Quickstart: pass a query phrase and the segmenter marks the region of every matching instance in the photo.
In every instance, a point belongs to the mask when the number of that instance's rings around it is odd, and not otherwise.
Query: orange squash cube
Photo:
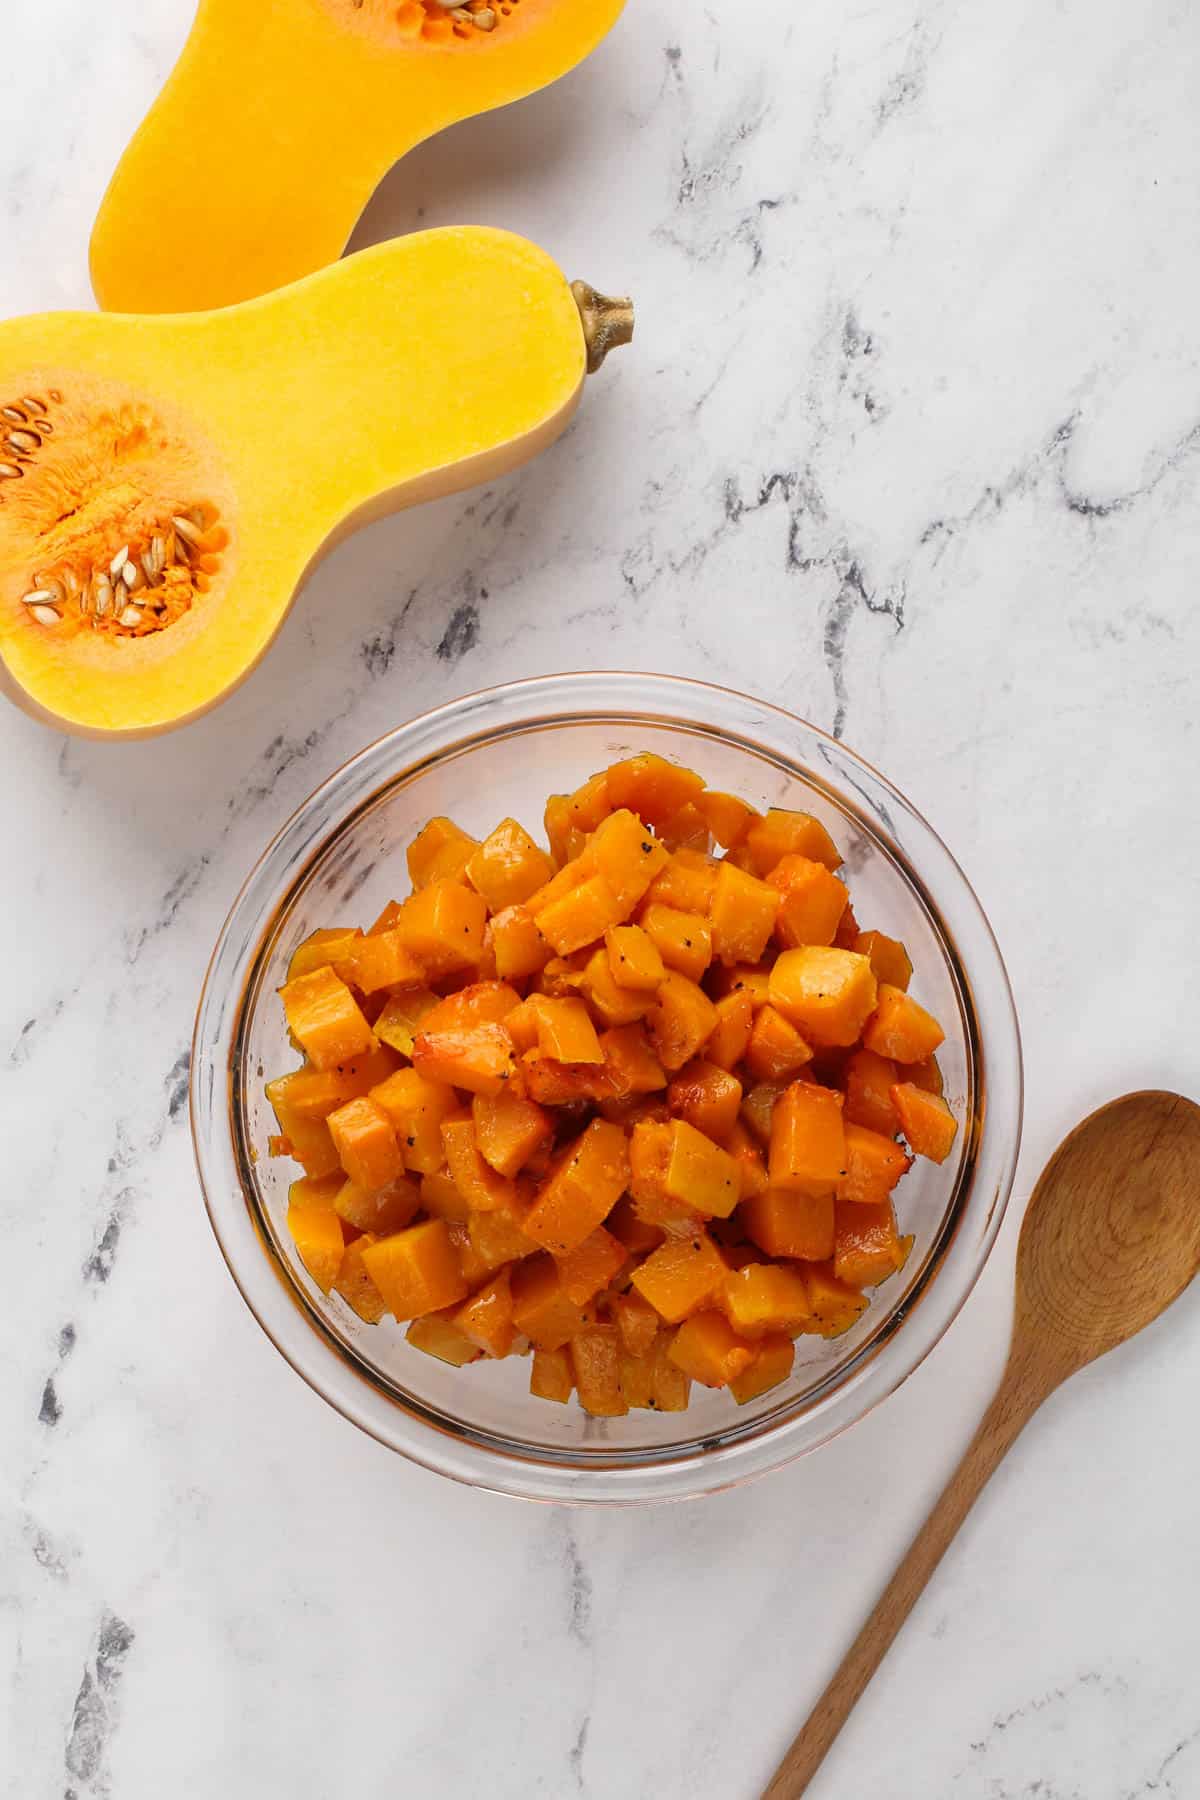
[[[426,976],[424,967],[406,946],[397,930],[393,929],[381,933],[360,937],[336,965],[336,972],[349,985],[368,995],[384,988],[404,987],[421,988],[425,986]]]
[[[435,1312],[413,1320],[406,1333],[406,1339],[413,1347],[454,1366],[461,1367],[480,1360],[483,1354],[479,1346],[470,1340],[453,1321],[453,1308],[445,1312]]]
[[[419,1182],[421,1210],[434,1217],[440,1217],[449,1222],[466,1222],[470,1208],[446,1170],[421,1175]]]
[[[539,930],[560,957],[602,938],[608,926],[622,922],[627,913],[603,877],[596,875],[587,878],[560,898],[540,908],[536,915]]]
[[[877,982],[867,957],[835,948],[805,947],[783,951],[771,969],[769,985],[770,1002],[786,1016],[811,1045],[838,1047],[854,1045],[876,1006]]]
[[[628,808],[648,824],[658,826],[668,822],[688,801],[695,802],[704,790],[703,779],[689,769],[669,762],[654,753],[642,753],[611,766],[607,772],[607,797],[613,808]]]
[[[775,925],[780,899],[778,891],[765,882],[725,861],[720,865],[709,911],[712,925],[714,953],[723,964],[730,965],[744,962],[757,963],[762,957]]]
[[[610,814],[595,830],[580,857],[581,867],[589,874],[599,875],[607,884],[623,914],[627,915],[642,898],[654,879],[668,861],[668,851],[649,834],[639,818],[629,809],[621,809]]]
[[[487,979],[467,984],[439,1001],[423,1020],[424,1031],[435,1032],[470,1029],[485,1024],[501,1024],[522,1002],[520,994],[509,983],[496,979]]]
[[[486,902],[474,890],[454,880],[436,879],[418,890],[402,905],[394,926],[400,940],[426,968],[433,979],[479,968],[483,954],[483,940],[487,914]]]
[[[739,1405],[743,1405],[778,1385],[790,1375],[794,1364],[795,1346],[791,1337],[776,1332],[765,1337],[758,1343],[753,1361],[729,1383],[730,1391]]]
[[[878,983],[892,986],[903,991],[907,990],[912,974],[912,963],[902,942],[876,930],[858,932],[852,948],[869,958]]]
[[[390,1235],[410,1224],[421,1207],[421,1194],[415,1182],[402,1176],[385,1187],[372,1190],[361,1187],[352,1180],[342,1181],[333,1197],[332,1204],[339,1217],[357,1231],[378,1236]]]
[[[656,1311],[645,1298],[635,1291],[614,1298],[612,1305],[612,1312],[625,1352],[632,1357],[642,1357],[652,1350],[658,1332],[660,1321]]]
[[[366,1066],[373,1066],[377,1053],[373,1053],[354,1064],[323,1072],[307,1065],[266,1083],[266,1097],[278,1114],[281,1105],[287,1113],[309,1119],[323,1119],[340,1105],[360,1092],[367,1092],[372,1083],[369,1079],[363,1088],[347,1078],[350,1070]],[[375,1079],[380,1079],[388,1072],[385,1068]]]
[[[629,1186],[639,1217],[658,1224],[679,1215],[678,1206],[666,1206],[666,1179],[674,1141],[670,1120],[640,1119],[633,1125],[629,1138],[630,1173]]]
[[[694,982],[699,982],[712,960],[713,934],[707,918],[697,913],[684,912],[658,904],[646,905],[641,915],[641,928],[657,950],[664,965],[679,972]]]
[[[479,1212],[514,1212],[518,1195],[515,1182],[496,1172],[483,1158],[478,1149],[472,1117],[467,1113],[444,1118],[440,1128],[446,1163],[451,1177],[470,1209]]]
[[[542,911],[566,897],[580,887],[587,878],[588,872],[582,863],[582,857],[578,857],[567,863],[552,876],[550,880],[524,903],[527,911],[538,920]]]
[[[561,1287],[569,1299],[582,1307],[606,1286],[627,1261],[627,1253],[623,1244],[603,1227],[599,1226],[567,1255],[556,1258]]]
[[[285,984],[280,994],[289,1030],[317,1070],[330,1070],[376,1048],[377,1039],[348,986],[326,965]]]
[[[366,1234],[346,1245],[337,1277],[330,1290],[337,1293],[366,1324],[377,1324],[386,1310],[383,1299],[366,1269],[362,1253],[377,1239],[371,1234]]]
[[[641,1256],[658,1247],[663,1241],[664,1233],[661,1227],[640,1217],[631,1196],[626,1195],[619,1200],[606,1221],[606,1229],[620,1241],[630,1255]]]
[[[412,1066],[428,1081],[463,1089],[473,1094],[494,1095],[501,1093],[515,1074],[516,1060],[513,1042],[503,1025],[489,1023],[465,1028],[430,1031],[423,1028],[413,1041]]]
[[[270,1140],[270,1155],[275,1156],[288,1156],[300,1163],[308,1177],[319,1179],[333,1175],[340,1170],[340,1161],[326,1119],[296,1112],[283,1101],[277,1099],[273,1105],[282,1135]]]
[[[604,1060],[597,1033],[583,1001],[577,998],[557,998],[538,996],[534,1002],[537,1031],[537,1047],[542,1057],[569,1064],[602,1064]]]
[[[702,1227],[697,1226],[692,1236],[668,1239],[635,1270],[632,1277],[633,1286],[667,1323],[675,1324],[712,1301],[723,1285],[727,1269],[718,1249]]]
[[[941,1095],[945,1089],[941,1070],[935,1054],[918,1062],[905,1065],[904,1071],[905,1079],[910,1083],[930,1093]]]
[[[604,1100],[608,1097],[607,1077],[601,1064],[567,1064],[543,1056],[540,1050],[534,1048],[525,1053],[520,1060],[520,1075],[527,1096],[542,1106],[557,1107]]]
[[[847,1121],[892,1138],[899,1129],[899,1116],[891,1098],[891,1090],[898,1080],[897,1064],[871,1050],[861,1048],[854,1051],[847,1061],[843,1076],[845,1095],[845,1116]]]
[[[485,950],[490,949],[496,965],[497,975],[503,980],[521,979],[538,973],[551,959],[554,952],[539,930],[535,916],[523,905],[513,905],[493,915],[485,930]]]
[[[646,903],[664,905],[680,911],[708,915],[715,888],[720,865],[708,855],[684,848],[675,852],[647,890]]]
[[[502,821],[473,853],[465,868],[467,880],[484,899],[489,910],[494,913],[524,902],[553,876],[555,868],[551,858],[516,820],[510,817]]]
[[[707,854],[711,847],[711,838],[706,820],[697,806],[689,801],[657,829],[660,841],[671,853],[683,847]]]
[[[687,1410],[690,1400],[691,1380],[670,1357],[672,1334],[663,1332],[656,1339],[653,1352],[654,1358],[653,1398],[654,1410],[661,1412],[682,1412]]]
[[[768,876],[768,883],[781,894],[775,925],[775,935],[784,948],[808,945],[831,946],[850,898],[845,884],[821,862],[803,856],[787,855],[780,861]]]
[[[349,1180],[364,1189],[383,1189],[403,1175],[404,1162],[391,1119],[383,1108],[367,1095],[348,1102],[329,1116],[329,1129],[342,1166]]]
[[[718,999],[743,994],[749,998],[752,1008],[756,1012],[769,1003],[770,968],[745,964],[736,964],[715,969],[711,975],[709,984],[714,995]]]
[[[771,1332],[785,1332],[799,1328],[812,1314],[802,1273],[798,1269],[767,1263],[749,1263],[727,1274],[720,1297],[720,1303],[735,1331],[745,1339],[756,1340]]]
[[[409,846],[406,859],[412,889],[419,889],[439,880],[462,880],[471,858],[478,848],[478,842],[446,817],[435,817],[418,833]]]
[[[572,824],[570,806],[570,796],[558,794],[548,798],[544,812],[544,826],[552,857],[557,866],[561,867],[572,858],[578,855],[585,841],[585,834]]]
[[[570,825],[581,831],[589,834],[595,831],[610,812],[621,803],[612,799],[609,791],[608,771],[601,771],[590,777],[567,798],[567,815]]]
[[[775,1106],[779,1098],[791,1084],[789,1079],[759,1082],[746,1093],[740,1111],[740,1116],[747,1127],[760,1144],[769,1146]]]
[[[654,1093],[665,1088],[667,1077],[641,1026],[635,1024],[611,1029],[600,1035],[605,1080],[613,1097],[619,1099]]]
[[[732,1156],[681,1117],[665,1128],[670,1134],[670,1149],[663,1177],[663,1190],[668,1200],[678,1202],[689,1211],[706,1218],[727,1218],[740,1200],[741,1187],[737,1166]]]
[[[744,991],[736,991],[716,1001],[717,1022],[706,1043],[706,1059],[712,1064],[730,1071],[742,1060],[752,1033],[754,1010],[750,995]]]
[[[565,1404],[570,1400],[574,1386],[570,1355],[566,1349],[547,1350],[535,1347],[531,1361],[530,1393],[536,1397]]]
[[[411,1057],[414,1042],[424,1019],[437,1004],[439,998],[431,988],[421,987],[405,990],[390,996],[374,1023],[375,1033],[382,1043],[405,1057]],[[384,1078],[382,1072],[375,1080]]]
[[[609,928],[604,936],[612,979],[617,986],[631,992],[653,994],[661,983],[666,972],[661,953],[639,925],[620,925]]]
[[[632,1355],[621,1342],[619,1378],[622,1396],[628,1408],[653,1410],[655,1406],[655,1379],[657,1363],[653,1343],[648,1352],[641,1355]]]
[[[768,1186],[764,1191],[744,1201],[741,1210],[742,1221],[750,1239],[771,1257],[813,1261],[825,1260],[833,1255],[835,1243],[835,1206],[832,1192],[805,1191]]]
[[[589,959],[580,979],[580,988],[594,1014],[606,1026],[617,1027],[635,1023],[645,1016],[652,1004],[653,994],[620,986],[613,979],[610,957],[606,948],[598,947]]]
[[[743,1202],[766,1189],[768,1181],[765,1159],[762,1151],[753,1139],[740,1118],[726,1138],[725,1146],[738,1165],[741,1196]]]
[[[695,1057],[708,1040],[717,1022],[716,1007],[700,987],[676,971],[669,971],[659,989],[648,1017],[652,1044],[664,1069],[673,1072]]]
[[[442,1169],[446,1160],[440,1130],[443,1120],[458,1108],[458,1101],[453,1089],[444,1083],[429,1080],[413,1067],[397,1071],[372,1090],[370,1097],[388,1116],[397,1134],[405,1167],[422,1175]]]
[[[931,1056],[944,1040],[944,1033],[936,1019],[901,989],[883,983],[878,990],[878,1002],[873,1015],[863,1030],[863,1042],[866,1047],[901,1064],[918,1063]]]
[[[301,1261],[320,1290],[328,1294],[339,1275],[345,1248],[344,1235],[341,1221],[330,1204],[315,1204],[312,1198],[303,1193],[297,1198],[297,1189],[305,1189],[309,1184],[295,1183],[289,1201],[287,1225]]]
[[[513,1317],[517,1329],[539,1349],[554,1350],[561,1348],[583,1326],[583,1310],[566,1295],[561,1283],[558,1267],[550,1256],[535,1255],[517,1264],[512,1273]]]
[[[477,1148],[484,1161],[501,1176],[514,1177],[538,1150],[552,1139],[554,1130],[552,1117],[534,1102],[507,1088],[496,1096],[476,1096],[472,1102],[472,1117]]]
[[[705,789],[694,802],[712,837],[722,848],[731,849],[742,840],[752,824],[761,817],[753,808],[736,796],[719,790]]]
[[[807,813],[773,808],[749,827],[743,840],[757,874],[764,877],[787,855],[800,855],[822,863],[832,871],[841,866],[842,858],[829,834],[816,818]]]
[[[670,1359],[691,1379],[712,1387],[726,1386],[740,1375],[755,1360],[756,1346],[737,1336],[724,1314],[714,1311],[702,1311],[684,1320],[672,1340],[669,1353]]]
[[[544,1184],[523,1224],[528,1236],[560,1257],[576,1247],[604,1220],[628,1184],[630,1168],[626,1138],[620,1127],[600,1119],[594,1120],[567,1151],[549,1180]]]
[[[846,1164],[842,1093],[810,1083],[794,1082],[778,1099],[772,1112],[769,1163],[770,1185],[777,1189],[832,1188],[840,1179]]]
[[[786,1082],[796,1077],[805,1066],[813,1060],[813,1050],[790,1021],[774,1007],[768,1004],[754,1015],[752,1028],[744,1058],[747,1070],[759,1082]]]
[[[697,1059],[684,1066],[671,1082],[667,1092],[671,1112],[712,1139],[721,1143],[736,1122],[743,1095],[742,1084],[733,1074],[713,1063]]]
[[[852,1326],[867,1306],[866,1296],[836,1276],[831,1261],[805,1263],[803,1272],[811,1310],[811,1320],[805,1329],[813,1334],[831,1338],[841,1335]]]
[[[575,1385],[581,1406],[595,1416],[621,1416],[629,1411],[620,1386],[620,1344],[615,1326],[597,1323],[584,1327],[571,1338],[570,1353]]]
[[[957,1130],[957,1122],[942,1096],[921,1088],[910,1082],[896,1084],[891,1090],[891,1097],[899,1117],[901,1129],[913,1152],[939,1164],[945,1161],[953,1146]]]
[[[845,1155],[844,1172],[838,1184],[837,1196],[839,1203],[877,1204],[886,1201],[898,1182],[911,1166],[911,1160],[891,1138],[849,1122],[845,1127]]]
[[[834,1272],[838,1278],[854,1288],[874,1287],[884,1281],[901,1267],[907,1255],[907,1248],[901,1245],[892,1204],[890,1199],[878,1203],[838,1205],[837,1212],[834,1257]]]
[[[513,1318],[513,1304],[509,1269],[506,1265],[454,1313],[453,1321],[467,1339],[493,1358],[503,1358],[511,1352],[516,1334]]]
[[[380,1240],[362,1252],[367,1271],[383,1298],[388,1311],[400,1321],[452,1306],[466,1297],[467,1286],[445,1221],[432,1219]]]
[[[310,934],[294,951],[288,965],[288,983],[320,968],[333,965],[346,956],[363,934],[359,928],[340,927],[320,929]]]

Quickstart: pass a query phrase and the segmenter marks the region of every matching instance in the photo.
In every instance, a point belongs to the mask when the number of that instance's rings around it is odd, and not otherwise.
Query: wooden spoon
[[[1017,1257],[1015,1318],[1009,1357],[1000,1386],[959,1466],[764,1793],[763,1800],[795,1800],[803,1794],[987,1481],[1032,1415],[1065,1379],[1150,1324],[1181,1294],[1200,1268],[1200,1107],[1172,1093],[1147,1091],[1118,1098],[1091,1115],[1066,1138],[1043,1171],[1023,1222]]]

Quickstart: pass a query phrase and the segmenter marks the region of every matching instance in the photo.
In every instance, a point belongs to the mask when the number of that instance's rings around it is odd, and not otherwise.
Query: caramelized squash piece
[[[362,1254],[366,1270],[385,1302],[387,1309],[398,1320],[405,1320],[448,1307],[466,1298],[467,1286],[445,1222],[435,1219],[409,1227],[368,1247]]]
[[[753,1361],[729,1383],[730,1391],[739,1405],[743,1405],[786,1380],[793,1368],[796,1347],[790,1336],[776,1333],[766,1337],[758,1344]]]
[[[346,984],[326,965],[286,983],[279,993],[289,1029],[317,1070],[330,1070],[376,1048],[375,1035]]]
[[[863,1030],[863,1042],[866,1047],[901,1064],[919,1063],[931,1056],[944,1040],[944,1032],[936,1020],[909,995],[898,988],[884,984],[879,987],[877,1008]]]
[[[939,1164],[945,1161],[953,1146],[957,1130],[957,1122],[942,1096],[909,1083],[897,1083],[890,1091],[900,1122],[900,1127],[913,1152]]]

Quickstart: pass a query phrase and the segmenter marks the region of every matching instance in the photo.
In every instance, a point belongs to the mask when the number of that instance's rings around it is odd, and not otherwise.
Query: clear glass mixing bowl
[[[467,1483],[544,1501],[625,1503],[688,1497],[720,1489],[783,1464],[844,1430],[899,1385],[939,1340],[965,1301],[997,1236],[1019,1145],[1022,1076],[1018,1031],[1006,972],[986,919],[962,871],[927,823],[885,779],[838,742],[786,712],[732,691],[671,677],[589,672],[535,679],[471,695],[396,729],[341,768],[290,818],[250,874],[219,937],[199,1005],[192,1066],[191,1111],[198,1168],[212,1224],[233,1276],[261,1327],[299,1375],[352,1422],[416,1462]],[[852,1332],[832,1342],[802,1336],[788,1383],[739,1408],[727,1393],[696,1387],[687,1413],[602,1419],[530,1397],[525,1358],[455,1369],[409,1347],[398,1324],[364,1325],[339,1298],[322,1296],[298,1261],[284,1223],[292,1164],[266,1155],[273,1121],[262,1083],[295,1063],[277,996],[293,948],[314,929],[335,922],[370,922],[389,898],[407,891],[403,847],[431,814],[447,814],[479,836],[509,813],[537,827],[548,792],[568,790],[611,761],[645,748],[696,767],[710,783],[755,803],[807,809],[822,819],[842,849],[858,919],[904,939],[915,966],[914,991],[947,1028],[942,1061],[948,1097],[962,1122],[954,1154],[942,1168],[919,1161],[898,1194],[902,1228],[917,1240],[905,1270],[881,1288]]]

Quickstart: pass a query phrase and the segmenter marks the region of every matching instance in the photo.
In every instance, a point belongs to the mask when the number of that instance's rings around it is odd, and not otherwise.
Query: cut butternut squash
[[[247,7],[242,0],[202,0],[190,36],[170,78],[121,159],[100,209],[91,243],[92,282],[102,307],[125,312],[176,312],[223,307],[261,295],[337,261],[367,200],[391,165],[418,143],[457,121],[518,99],[556,80],[587,56],[620,16],[621,0],[471,0],[452,13],[434,0],[276,0]],[[187,233],[159,252],[163,222],[187,217]]]
[[[0,329],[0,686],[19,704],[57,729],[103,736],[145,736],[180,724],[213,705],[252,670],[280,627],[308,570],[359,522],[496,477],[546,447],[564,428],[577,406],[596,326],[630,315],[572,288],[540,249],[506,232],[462,227],[419,233],[380,245],[244,307],[166,317],[63,314],[7,320]],[[137,255],[140,270],[236,269],[239,261],[219,234],[208,244],[192,210],[185,239],[197,254]],[[274,145],[292,162],[298,138],[273,122],[238,174],[246,182]],[[278,24],[318,16],[325,0],[283,0],[251,11]],[[323,129],[301,134],[325,160],[331,141]],[[565,19],[593,0],[566,0],[552,10]],[[239,23],[257,37],[259,29],[237,0]],[[230,0],[209,0],[205,13],[231,10]],[[208,116],[224,133],[229,107]],[[300,185],[294,190],[306,211],[314,197]],[[267,243],[289,241],[273,227]]]

